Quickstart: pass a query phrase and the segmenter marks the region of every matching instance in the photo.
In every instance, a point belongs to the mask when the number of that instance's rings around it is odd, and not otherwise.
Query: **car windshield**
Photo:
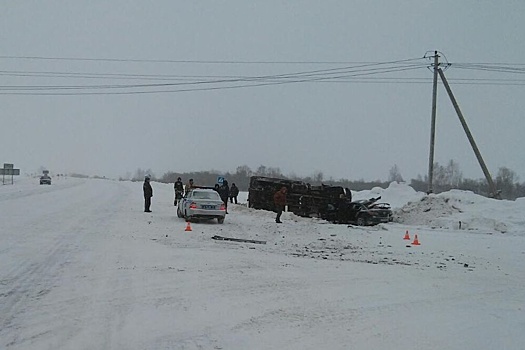
[[[219,197],[218,193],[214,192],[194,191],[193,196],[194,199],[203,199],[218,200],[219,198]]]
[[[356,210],[366,211],[367,209],[363,204],[359,203],[354,203],[353,205],[353,209]]]

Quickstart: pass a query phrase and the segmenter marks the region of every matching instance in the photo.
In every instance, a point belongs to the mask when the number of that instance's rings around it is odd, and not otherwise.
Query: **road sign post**
[[[14,169],[14,164],[7,163],[3,163],[3,168],[0,168],[0,173],[2,176],[2,184],[6,185],[5,181],[5,177],[6,175],[11,176],[11,184],[14,184],[14,180],[13,176],[17,176],[20,175],[20,169]]]

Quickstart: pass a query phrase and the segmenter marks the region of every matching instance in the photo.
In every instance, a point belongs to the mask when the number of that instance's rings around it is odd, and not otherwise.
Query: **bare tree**
[[[267,171],[266,166],[262,165],[261,165],[257,168],[256,173],[256,175],[262,176],[266,176],[267,175]]]
[[[252,170],[246,165],[241,165],[243,166],[238,166],[236,170],[236,175],[240,176],[241,177],[248,177],[252,176]]]
[[[517,183],[517,177],[516,173],[508,168],[504,167],[500,167],[497,174],[496,179],[496,186],[501,192],[502,198],[513,198],[514,194],[515,186],[516,181]]]
[[[282,175],[279,167],[269,167],[267,170],[267,176],[272,177],[281,177]]]
[[[388,176],[389,182],[404,182],[403,178],[397,165],[398,164],[394,164],[394,166],[390,169],[389,174],[389,178]]]
[[[462,174],[460,170],[459,169],[459,164],[455,162],[455,161],[451,159],[448,164],[445,170],[446,183],[451,187],[449,188],[459,188],[460,185],[462,180]]]
[[[437,162],[434,163],[433,172],[433,179],[434,185],[438,192],[448,189],[447,174],[445,168]]]
[[[315,183],[322,183],[324,178],[324,175],[322,171],[317,171],[313,174],[312,178]]]
[[[294,172],[292,172],[288,174],[288,178],[292,180],[298,180],[301,178]]]
[[[146,174],[150,175],[150,176],[152,180],[156,178],[151,170],[151,169],[144,170],[140,168],[138,168],[135,172],[135,173],[132,179],[134,181],[139,181],[143,180]]]

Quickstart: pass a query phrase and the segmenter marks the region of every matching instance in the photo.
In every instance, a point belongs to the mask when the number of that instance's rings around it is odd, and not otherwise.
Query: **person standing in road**
[[[150,175],[146,175],[145,178],[143,186],[144,197],[145,203],[144,202],[145,208],[144,212],[151,212],[150,207],[151,203],[151,199],[153,196],[153,190],[150,183]]]
[[[180,176],[178,177],[176,182],[174,184],[175,198],[174,202],[174,206],[178,206],[177,205],[181,198],[182,199],[184,192],[184,186]]]
[[[232,183],[230,190],[229,199],[230,197],[230,203],[233,203],[238,204],[237,199],[238,193],[239,195],[239,190],[235,183]]]
[[[226,214],[228,214],[227,208],[228,200],[230,193],[230,189],[227,180],[224,180],[222,184],[219,188],[219,194],[221,198],[221,199],[224,203],[226,211]]]
[[[274,202],[276,210],[277,215],[276,216],[275,222],[278,223],[282,223],[280,219],[281,216],[286,204],[287,196],[286,198],[287,188],[283,186],[281,189],[274,194]]]

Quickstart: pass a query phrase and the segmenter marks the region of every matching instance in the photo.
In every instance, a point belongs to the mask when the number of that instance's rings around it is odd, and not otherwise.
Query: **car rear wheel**
[[[177,211],[177,216],[178,218],[182,218],[183,217],[181,213],[180,212],[179,208],[177,208],[176,213]]]
[[[217,218],[217,220],[219,224],[223,224],[224,222],[224,218]]]

